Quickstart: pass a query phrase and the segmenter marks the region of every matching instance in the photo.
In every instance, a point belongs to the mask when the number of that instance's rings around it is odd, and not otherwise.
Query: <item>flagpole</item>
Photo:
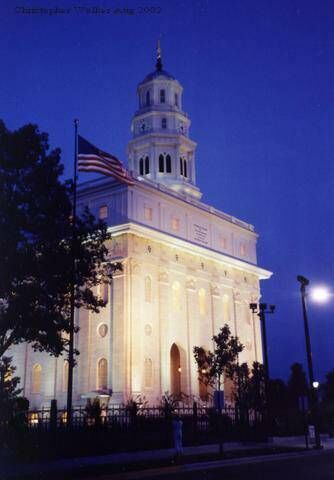
[[[70,317],[69,340],[68,365],[67,405],[67,425],[69,428],[72,424],[72,407],[73,385],[74,354],[74,333],[75,295],[75,274],[76,260],[75,256],[76,236],[76,213],[77,191],[77,165],[78,143],[78,128],[79,120],[75,118],[74,123],[74,166],[73,189],[72,223],[72,238],[71,242],[72,256],[72,273],[70,297]]]

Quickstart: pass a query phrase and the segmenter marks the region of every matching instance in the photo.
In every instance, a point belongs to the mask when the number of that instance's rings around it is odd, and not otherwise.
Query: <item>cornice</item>
[[[221,262],[235,269],[255,275],[261,280],[268,279],[272,276],[272,272],[250,263],[206,247],[201,246],[190,241],[184,240],[174,236],[135,222],[131,222],[111,227],[107,230],[114,236],[121,235],[127,233],[131,233],[144,238],[149,238],[164,244],[169,247],[173,248],[177,247],[187,253],[200,255],[205,259]]]

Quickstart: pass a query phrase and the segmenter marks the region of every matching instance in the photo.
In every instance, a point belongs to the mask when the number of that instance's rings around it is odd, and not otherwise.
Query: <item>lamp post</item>
[[[300,287],[302,306],[305,335],[306,348],[309,378],[310,398],[311,416],[314,423],[315,433],[315,448],[320,449],[321,447],[319,428],[318,421],[318,399],[315,384],[316,384],[314,376],[311,345],[310,336],[307,313],[306,304],[306,299],[307,295],[306,288],[309,284],[309,280],[301,275],[297,275],[297,280],[300,284]]]
[[[269,305],[269,306],[265,303],[260,303],[259,306],[255,303],[251,303],[249,306],[253,314],[257,314],[259,316],[261,323],[262,336],[263,350],[263,354],[265,374],[266,390],[266,399],[268,403],[268,397],[269,375],[269,370],[268,351],[267,344],[266,325],[266,321],[265,314],[273,314],[275,311],[275,305]]]
[[[263,355],[263,359],[265,378],[265,423],[267,426],[268,432],[270,427],[269,412],[269,371],[268,350],[267,346],[266,323],[266,314],[273,314],[275,311],[275,305],[268,305],[264,303],[260,303],[258,306],[256,303],[250,303],[249,307],[253,314],[257,314],[260,319],[262,335]]]

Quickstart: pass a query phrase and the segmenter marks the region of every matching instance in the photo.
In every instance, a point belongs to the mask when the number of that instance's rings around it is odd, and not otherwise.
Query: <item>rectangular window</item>
[[[226,236],[225,238],[222,234],[220,237],[220,244],[221,248],[226,249],[227,247],[227,241]]]
[[[160,90],[160,103],[165,103],[165,90],[163,89],[164,90]]]
[[[104,205],[99,208],[99,219],[106,219],[108,216],[108,207],[105,205]]]
[[[246,254],[246,246],[243,244],[241,244],[240,247],[240,254],[241,256],[245,256]]]
[[[173,217],[171,223],[172,230],[177,231],[180,229],[180,219],[176,217]]]
[[[153,215],[153,209],[150,207],[145,206],[144,209],[144,216],[145,220],[147,220],[152,221]]]

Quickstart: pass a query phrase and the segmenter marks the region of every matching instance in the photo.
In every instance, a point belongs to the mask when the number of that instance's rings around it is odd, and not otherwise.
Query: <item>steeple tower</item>
[[[158,41],[156,63],[156,69],[146,77],[137,87],[137,93],[139,101],[139,107],[133,118],[131,128],[133,138],[128,144],[129,167],[138,177],[162,184],[174,190],[201,199],[201,193],[195,183],[195,157],[196,143],[189,138],[189,130],[191,122],[188,116],[182,109],[182,95],[183,89],[180,83],[171,75],[163,69],[160,41]]]
[[[161,71],[162,69],[162,64],[161,51],[160,40],[158,40],[157,47],[157,56],[156,69],[157,71]]]

